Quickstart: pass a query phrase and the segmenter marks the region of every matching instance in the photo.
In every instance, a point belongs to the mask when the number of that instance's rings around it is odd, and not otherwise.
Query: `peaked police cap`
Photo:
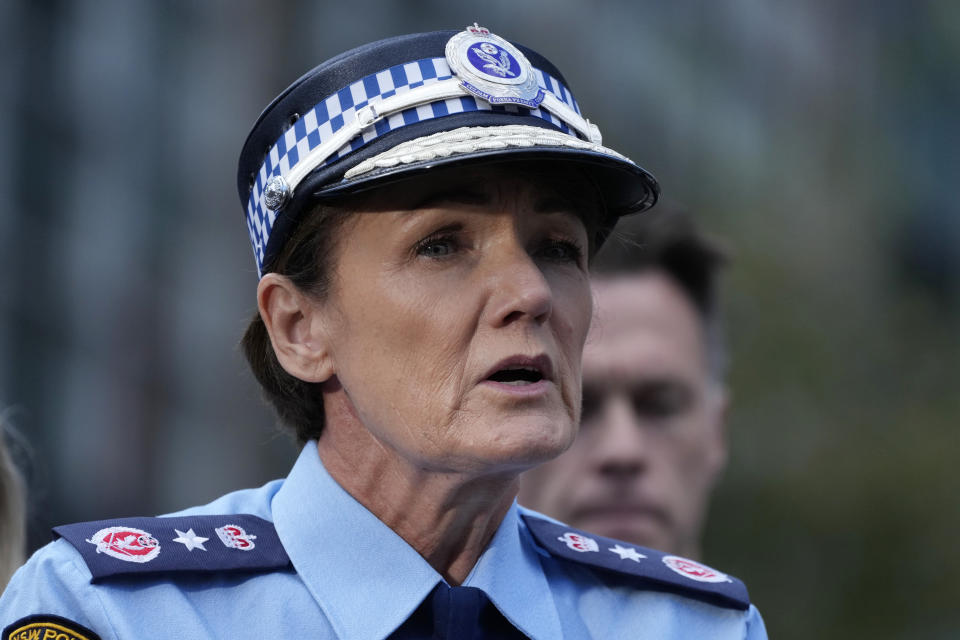
[[[464,30],[415,34],[390,38],[355,48],[319,65],[288,87],[261,114],[242,148],[238,172],[238,189],[260,275],[267,272],[310,204],[330,200],[424,173],[435,167],[514,160],[568,162],[581,167],[596,185],[603,205],[597,241],[601,243],[621,215],[642,211],[654,205],[660,191],[653,176],[629,159],[603,145],[599,129],[582,115],[579,106],[561,72],[542,55],[475,25]]]

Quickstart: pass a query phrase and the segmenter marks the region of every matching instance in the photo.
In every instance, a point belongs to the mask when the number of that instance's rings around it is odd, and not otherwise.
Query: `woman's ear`
[[[258,309],[270,337],[273,349],[280,364],[290,375],[307,382],[324,382],[334,374],[334,366],[321,303],[296,287],[287,277],[269,272],[260,279],[257,291]]]

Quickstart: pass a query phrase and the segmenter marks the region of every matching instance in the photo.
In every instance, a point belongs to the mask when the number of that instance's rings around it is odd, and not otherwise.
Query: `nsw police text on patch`
[[[79,634],[57,625],[53,625],[41,623],[32,623],[14,630],[7,635],[4,640],[93,640],[87,636]]]

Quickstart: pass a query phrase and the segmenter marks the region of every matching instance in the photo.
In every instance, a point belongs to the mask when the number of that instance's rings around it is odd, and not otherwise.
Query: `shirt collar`
[[[525,528],[521,528],[518,505],[515,500],[490,543],[463,584],[482,589],[498,609],[508,620],[529,637],[537,639],[563,637],[560,622],[549,584],[544,574],[533,542]]]
[[[308,442],[283,485],[271,502],[275,528],[292,564],[340,637],[384,638],[404,622],[443,578],[407,543],[344,490],[327,472],[320,460],[315,441]],[[532,638],[556,638],[562,635],[559,619],[548,584],[532,542],[521,528],[517,504],[513,503],[488,546],[463,584],[480,588],[511,623]]]
[[[384,638],[409,617],[442,578],[413,548],[338,485],[321,464],[315,441],[310,441],[304,448],[289,475],[271,503],[277,533],[295,569],[326,615],[338,637],[361,638]]]

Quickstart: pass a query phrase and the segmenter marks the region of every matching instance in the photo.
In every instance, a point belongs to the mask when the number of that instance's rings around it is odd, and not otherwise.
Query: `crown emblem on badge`
[[[575,551],[583,553],[588,552],[598,552],[599,548],[598,543],[593,538],[570,531],[568,531],[556,539],[565,543],[567,547]]]
[[[475,23],[450,38],[445,49],[445,55],[450,69],[460,81],[462,87],[472,94],[492,104],[514,104],[536,109],[544,99],[544,94],[538,83],[536,73],[524,54],[514,45]]]
[[[223,544],[229,548],[247,551],[254,549],[256,545],[253,541],[258,536],[249,534],[244,529],[244,528],[234,524],[228,524],[221,527],[214,529]]]

